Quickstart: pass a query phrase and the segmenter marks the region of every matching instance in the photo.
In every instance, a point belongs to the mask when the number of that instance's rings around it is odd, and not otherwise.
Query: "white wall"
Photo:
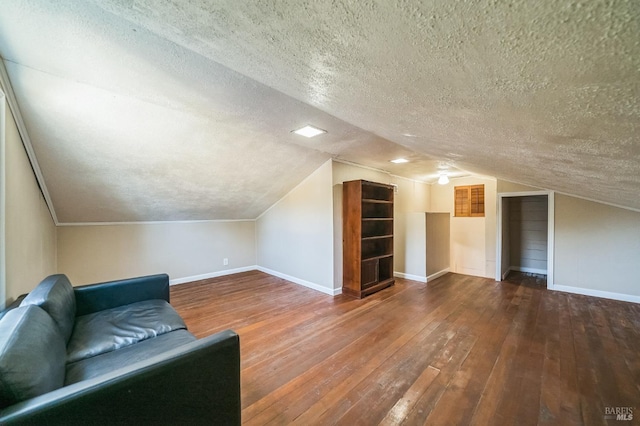
[[[509,272],[511,263],[509,243],[511,238],[510,233],[510,198],[506,197],[502,199],[503,204],[502,213],[501,236],[501,263],[500,278],[505,279]],[[499,280],[499,277],[495,278]]]
[[[426,272],[428,279],[432,279],[441,275],[449,271],[450,267],[450,215],[446,213],[432,213],[426,213]]]
[[[0,100],[3,106],[5,128],[1,130],[4,135],[4,153],[2,157],[4,178],[2,182],[4,186],[5,210],[2,218],[5,232],[4,239],[4,252],[6,289],[0,304],[9,303],[21,294],[29,292],[45,277],[56,272],[56,234],[55,225],[38,186],[17,128],[3,95]]]
[[[426,254],[426,242],[421,241],[426,237],[425,220],[425,214],[428,210],[431,196],[431,185],[403,178],[392,176],[391,182],[397,185],[398,190],[395,195],[394,210],[394,271],[401,276],[411,279],[426,278],[425,258]],[[421,219],[417,218],[416,213],[420,213]]]
[[[67,275],[74,285],[106,281],[157,273],[168,273],[172,283],[201,279],[256,268],[255,221],[203,221],[199,222],[169,222],[105,225],[58,226],[58,271]],[[228,265],[223,264],[223,258],[228,258]]]
[[[260,269],[329,294],[334,294],[333,271],[334,267],[333,244],[333,204],[332,181],[332,161],[328,161],[319,168],[257,219],[256,224],[257,254],[257,263]]]
[[[640,302],[640,213],[563,195],[556,194],[555,203],[555,289]]]
[[[404,278],[425,282],[427,281],[427,240],[426,217],[424,212],[408,212],[400,216],[401,220],[397,219],[400,223],[395,232],[394,239],[401,241],[401,244],[396,243],[397,247],[394,254],[398,252],[402,252],[402,258],[395,261],[395,272]]]
[[[425,282],[437,278],[450,270],[449,264],[450,258],[450,216],[448,212],[440,213],[408,212],[403,215],[404,221],[403,238],[405,242],[405,261],[403,265],[404,270],[397,275],[405,278]]]
[[[524,192],[543,191],[542,188],[533,187],[521,184],[503,180],[497,180],[496,187],[498,193],[505,193]]]
[[[458,273],[491,278],[495,278],[496,232],[496,180],[488,177],[469,177],[453,179],[446,185],[433,184],[431,190],[431,197],[430,212],[450,212],[451,218],[450,271]],[[454,203],[454,186],[485,184],[485,217],[453,217]]]

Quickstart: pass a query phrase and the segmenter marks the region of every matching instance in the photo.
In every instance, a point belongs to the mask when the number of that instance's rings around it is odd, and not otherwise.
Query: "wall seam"
[[[8,75],[3,60],[0,59],[0,86],[5,93],[7,102],[19,132],[23,147],[25,150],[38,185],[55,225],[58,226],[59,222],[48,190],[41,170],[38,162],[19,108],[18,103],[10,83]]]

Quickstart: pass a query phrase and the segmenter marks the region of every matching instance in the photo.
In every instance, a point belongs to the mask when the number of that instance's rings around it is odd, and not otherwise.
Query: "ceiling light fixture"
[[[400,164],[409,162],[410,161],[404,158],[396,158],[398,159],[391,160],[389,161],[396,164]]]
[[[449,179],[447,174],[441,174],[438,180],[438,184],[444,185],[449,183]]]
[[[325,130],[323,130],[310,125],[307,125],[299,129],[292,131],[292,132],[309,138],[328,132]]]

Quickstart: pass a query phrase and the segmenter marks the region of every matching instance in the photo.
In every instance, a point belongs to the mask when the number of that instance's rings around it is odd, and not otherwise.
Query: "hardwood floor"
[[[488,279],[450,274],[427,284],[397,278],[394,286],[361,300],[342,296],[332,297],[257,271],[233,275],[171,287],[172,304],[184,318],[191,332],[199,338],[231,327],[241,338],[243,425],[285,424],[438,425],[567,424],[637,424],[640,417],[640,305],[545,290],[539,279],[520,274],[502,284]],[[607,408],[632,407],[632,423],[605,419]]]

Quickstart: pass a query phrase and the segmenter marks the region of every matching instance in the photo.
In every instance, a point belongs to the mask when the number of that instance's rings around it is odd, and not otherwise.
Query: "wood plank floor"
[[[184,318],[191,332],[200,338],[230,327],[240,335],[241,343],[243,425],[318,424],[405,425],[510,425],[637,424],[640,417],[640,305],[546,290],[541,280],[518,273],[506,283],[451,273],[427,284],[397,278],[396,285],[359,301],[345,296],[332,297],[257,271],[233,275],[171,287],[172,304]],[[606,419],[607,407],[632,407],[634,420],[630,423]]]

